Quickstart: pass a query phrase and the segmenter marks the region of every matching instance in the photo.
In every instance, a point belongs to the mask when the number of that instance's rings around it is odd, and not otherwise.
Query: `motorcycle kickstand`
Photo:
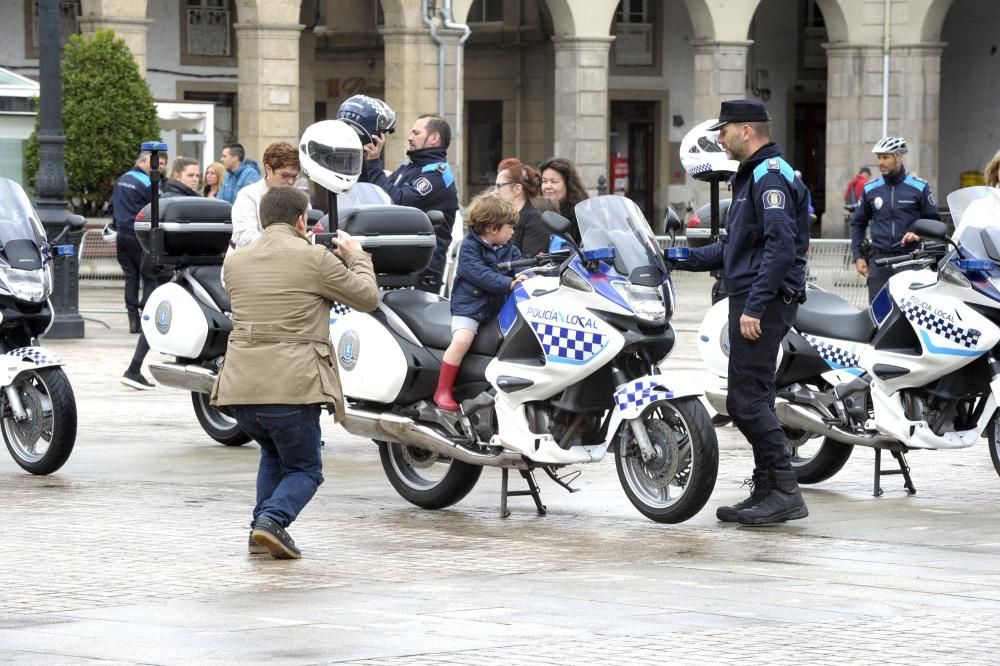
[[[548,466],[543,467],[546,474],[557,484],[562,487],[570,493],[578,492],[581,489],[572,487],[570,484],[581,476],[582,472],[579,470],[572,471],[562,476],[558,476],[554,470]]]
[[[528,485],[528,490],[508,491],[508,482],[509,468],[502,468],[500,514],[500,518],[508,518],[511,514],[507,507],[507,501],[509,496],[524,496],[529,495],[533,498],[538,516],[545,516],[547,513],[547,508],[541,503],[539,487],[535,481],[532,470],[519,470],[521,475],[526,481]]]
[[[905,454],[900,451],[890,451],[893,456],[899,465],[899,469],[884,471],[881,468],[881,458],[882,448],[875,448],[875,458],[874,483],[873,496],[878,497],[884,494],[879,482],[881,476],[896,475],[902,475],[904,479],[904,487],[909,495],[916,494],[916,490],[910,475],[910,468],[905,458]]]

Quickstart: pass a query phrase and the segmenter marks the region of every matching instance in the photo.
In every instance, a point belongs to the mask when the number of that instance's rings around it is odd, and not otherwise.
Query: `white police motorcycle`
[[[959,190],[948,196],[949,208],[957,226],[951,239],[944,223],[920,219],[913,230],[923,239],[920,249],[908,255],[877,260],[878,265],[912,268],[893,275],[868,309],[858,310],[833,294],[810,288],[792,329],[783,340],[777,368],[775,412],[789,439],[793,465],[800,483],[819,483],[841,470],[857,444],[875,449],[874,495],[881,495],[880,476],[902,473],[907,492],[915,492],[904,453],[921,449],[957,449],[972,446],[985,430],[994,466],[1000,474],[1000,421],[996,416],[1000,393],[1000,194],[998,188],[976,187]],[[725,379],[728,353],[728,301],[720,301],[705,316],[698,333],[699,348],[708,369]],[[725,414],[726,390],[722,388],[706,392],[710,405]],[[899,464],[899,470],[881,470],[881,450],[889,451]]]
[[[48,243],[43,226],[21,186],[12,180],[0,177],[0,388],[0,430],[8,450],[18,465],[32,474],[48,475],[63,466],[74,448],[77,428],[77,414],[74,394],[59,354],[38,345],[38,339],[52,326],[53,312],[49,299],[53,287],[52,260],[56,257],[73,253],[73,245],[59,246]]]
[[[704,506],[715,485],[718,461],[717,441],[706,410],[696,395],[659,374],[658,365],[674,347],[674,332],[669,323],[675,299],[661,252],[642,213],[629,199],[606,195],[580,203],[575,209],[583,242],[562,253],[511,262],[510,269],[525,269],[528,278],[514,289],[496,320],[483,325],[461,367],[454,392],[462,411],[441,411],[432,401],[442,356],[451,339],[449,302],[435,295],[413,290],[383,291],[377,311],[367,314],[341,308],[330,326],[346,403],[345,430],[378,443],[382,465],[390,483],[404,499],[422,508],[437,509],[457,503],[474,487],[485,465],[502,468],[501,515],[507,515],[507,496],[531,494],[539,514],[546,513],[532,471],[540,469],[567,490],[580,471],[565,473],[567,466],[599,462],[613,448],[620,482],[632,505],[653,521],[672,523],[688,520]],[[372,257],[378,274],[418,272],[429,258],[410,253]],[[564,234],[570,223],[553,212],[542,216],[553,231]],[[508,491],[508,470],[519,470],[529,490]],[[390,236],[400,229],[382,223],[381,232]],[[367,235],[375,230],[355,227],[351,235]]]

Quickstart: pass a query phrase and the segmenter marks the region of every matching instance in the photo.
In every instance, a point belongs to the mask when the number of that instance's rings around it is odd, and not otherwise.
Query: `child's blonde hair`
[[[501,227],[505,225],[516,226],[519,218],[518,213],[513,204],[492,191],[487,191],[476,196],[472,201],[467,214],[467,223],[472,230],[481,235],[494,227]]]

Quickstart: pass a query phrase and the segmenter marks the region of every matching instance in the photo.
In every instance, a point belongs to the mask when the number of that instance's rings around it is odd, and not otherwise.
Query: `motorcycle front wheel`
[[[210,405],[210,395],[203,393],[191,392],[192,402],[195,413],[200,425],[209,436],[216,441],[227,446],[239,446],[251,442],[251,437],[243,432],[234,418],[227,412]]]
[[[77,415],[75,397],[67,376],[61,368],[52,367],[24,372],[17,377],[12,385],[18,396],[26,417],[19,421],[15,416],[5,390],[3,397],[1,430],[8,450],[18,465],[32,474],[47,475],[61,468],[68,459],[74,447],[77,429]]]
[[[714,488],[718,470],[718,442],[706,408],[697,398],[689,397],[662,402],[643,417],[643,423],[651,443],[659,455],[650,462],[644,461],[628,423],[622,423],[615,445],[615,458],[619,479],[628,498],[639,512],[654,521],[662,523],[678,523],[689,519],[699,512],[707,502]]]
[[[390,483],[400,496],[416,506],[427,509],[440,509],[459,502],[472,490],[481,475],[482,467],[466,463],[418,448],[397,443],[374,440],[378,447],[383,469]]]

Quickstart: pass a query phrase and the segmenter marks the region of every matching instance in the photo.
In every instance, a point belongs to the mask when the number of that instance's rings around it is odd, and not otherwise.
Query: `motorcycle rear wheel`
[[[221,410],[210,405],[210,395],[193,391],[191,394],[194,411],[201,427],[214,440],[227,446],[240,446],[251,441],[251,437],[243,432],[236,421],[227,411]]]
[[[374,440],[378,444],[381,463],[388,480],[399,495],[412,504],[425,509],[440,509],[459,502],[472,490],[481,475],[482,467],[466,463],[421,449],[393,442]]]
[[[826,480],[832,477],[842,469],[852,454],[854,445],[837,441],[825,436],[817,449],[810,453],[800,451],[811,439],[802,437],[795,439],[789,436],[788,446],[791,466],[796,473],[797,479],[800,484],[815,484]]]
[[[16,420],[10,408],[9,402],[4,395],[0,429],[9,452],[20,467],[35,475],[47,475],[60,469],[68,459],[74,447],[77,429],[77,413],[75,399],[71,385],[64,371],[57,366],[21,373],[13,383],[28,418],[21,421]]]
[[[631,435],[628,423],[622,423],[615,445],[615,458],[619,479],[626,495],[638,511],[651,520],[661,523],[677,523],[685,521],[697,514],[707,502],[714,488],[718,470],[718,442],[706,408],[697,398],[689,397],[663,402],[661,406],[648,412],[643,420],[655,448],[669,457],[676,456],[675,472],[667,479],[661,469],[644,461],[634,440],[629,446],[624,446],[622,441]]]

